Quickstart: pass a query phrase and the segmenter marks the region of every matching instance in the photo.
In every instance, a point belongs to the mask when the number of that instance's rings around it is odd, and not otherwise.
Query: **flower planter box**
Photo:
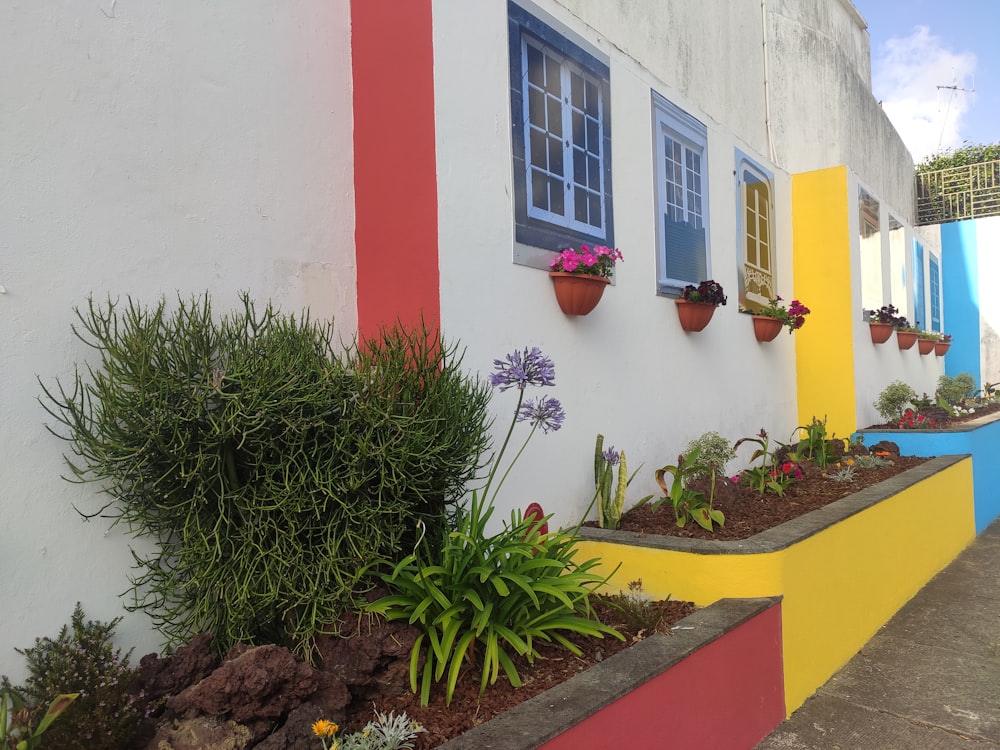
[[[613,589],[626,589],[628,582],[641,577],[644,590],[653,597],[672,596],[704,605],[726,597],[781,596],[784,683],[786,709],[791,713],[848,661],[893,614],[937,572],[950,562],[974,537],[971,459],[967,456],[942,456],[749,539],[738,541],[709,541],[588,528],[581,529],[580,558],[602,558],[608,575],[621,563],[608,585]]]
[[[627,747],[633,750],[658,750],[664,747],[752,748],[785,718],[781,663],[781,606],[777,598],[722,600],[678,622],[670,635],[655,634],[540,695],[440,746],[440,750],[566,750],[584,747]]]
[[[921,455],[967,454],[972,455],[973,493],[976,534],[980,533],[994,520],[1000,517],[1000,464],[995,457],[1000,454],[1000,414],[995,413],[946,429],[907,429],[861,430],[856,433],[863,437],[867,446],[885,440],[897,443],[902,454]]]

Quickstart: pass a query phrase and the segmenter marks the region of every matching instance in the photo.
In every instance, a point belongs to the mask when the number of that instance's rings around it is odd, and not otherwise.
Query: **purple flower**
[[[517,421],[526,421],[531,422],[533,427],[539,427],[546,433],[557,430],[561,427],[565,417],[565,413],[558,399],[547,397],[541,397],[536,400],[526,400],[522,405],[517,416]]]
[[[602,454],[603,459],[609,464],[613,466],[618,465],[620,461],[620,456],[619,452],[615,451],[613,445],[606,450]]]
[[[491,384],[503,391],[515,387],[523,391],[527,385],[547,386],[554,385],[554,366],[551,360],[543,354],[539,348],[532,347],[506,355],[506,360],[494,360],[495,371],[490,377]]]

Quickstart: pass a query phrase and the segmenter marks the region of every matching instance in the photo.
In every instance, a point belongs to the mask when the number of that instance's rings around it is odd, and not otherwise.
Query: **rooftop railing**
[[[1000,160],[946,168],[936,171],[917,173],[916,178],[917,225],[933,224],[972,218],[1000,215]]]

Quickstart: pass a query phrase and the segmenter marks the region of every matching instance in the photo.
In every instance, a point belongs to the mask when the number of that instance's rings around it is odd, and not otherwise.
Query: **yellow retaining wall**
[[[792,175],[793,266],[794,296],[812,310],[804,326],[795,335],[799,425],[808,425],[812,417],[822,419],[826,415],[828,433],[842,437],[852,434],[857,428],[853,339],[855,319],[860,320],[861,309],[854,310],[851,270],[851,252],[852,240],[848,210],[848,178],[846,166]]]
[[[885,622],[934,575],[958,555],[975,537],[971,458],[942,457],[934,460],[934,471],[920,481],[906,485],[878,503],[777,550],[746,553],[739,550],[740,542],[707,542],[732,551],[715,555],[585,539],[580,542],[580,559],[601,558],[603,574],[608,574],[620,560],[622,565],[607,585],[613,590],[627,590],[628,582],[641,578],[644,592],[651,596],[689,600],[704,606],[726,597],[782,596],[782,630],[786,710],[789,715],[851,658]],[[587,528],[587,536],[592,538],[607,533]],[[754,548],[753,539],[741,547]]]

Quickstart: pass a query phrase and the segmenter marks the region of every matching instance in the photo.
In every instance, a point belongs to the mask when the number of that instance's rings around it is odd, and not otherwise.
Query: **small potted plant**
[[[950,347],[952,336],[949,334],[941,333],[934,346],[936,356],[944,356]]]
[[[906,319],[898,315],[899,311],[896,307],[890,304],[875,310],[865,310],[865,316],[869,323],[872,342],[877,345],[886,342],[890,337],[894,329],[909,325]]]
[[[713,280],[703,280],[697,286],[688,285],[683,288],[679,297],[675,301],[681,326],[686,332],[697,332],[703,330],[710,321],[716,308],[721,305],[725,305],[727,301],[722,285]]]
[[[780,296],[770,299],[768,306],[761,309],[753,314],[753,319],[755,335],[758,341],[765,342],[773,340],[781,330],[782,326],[787,327],[790,334],[793,333],[804,325],[806,315],[810,314],[810,310],[798,300],[793,300],[786,309]]]
[[[596,307],[612,277],[615,263],[622,259],[622,254],[617,248],[613,249],[603,246],[590,247],[582,244],[579,249],[569,248],[561,250],[551,262],[549,275],[552,279],[558,304],[566,315],[586,315]]]
[[[918,334],[918,350],[921,355],[927,355],[936,350],[936,344],[940,341],[941,336],[938,332],[932,331],[920,331]]]

